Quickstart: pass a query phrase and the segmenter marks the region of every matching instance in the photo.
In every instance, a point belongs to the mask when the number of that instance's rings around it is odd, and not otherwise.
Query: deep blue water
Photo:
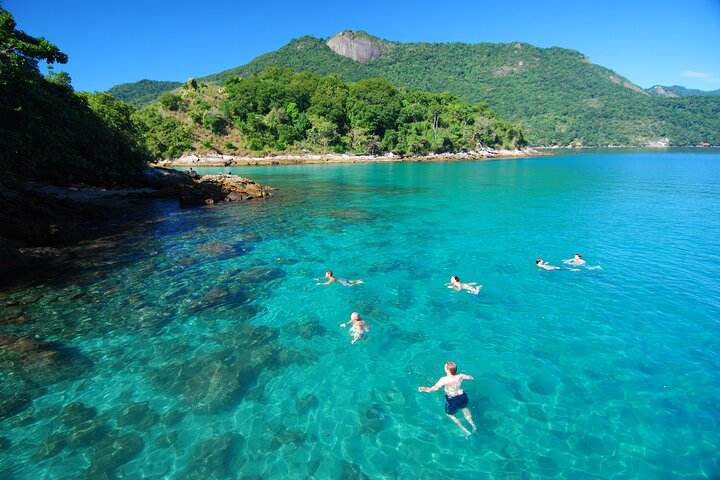
[[[606,152],[492,162],[364,164],[239,168],[233,171],[278,188],[275,197],[266,200],[186,210],[159,201],[155,218],[123,234],[65,249],[74,264],[30,289],[4,294],[1,333],[34,336],[57,353],[38,367],[17,358],[0,357],[0,389],[7,417],[0,421],[0,478],[225,478],[629,478],[720,478],[720,153],[672,151],[664,152]],[[446,359],[476,379],[464,384],[479,431],[468,440],[444,415],[442,394],[416,392],[441,377]],[[348,331],[338,326],[357,310],[372,327],[367,339],[351,346]],[[594,269],[543,271],[534,266],[536,256],[558,266],[578,251]],[[366,281],[357,287],[317,286],[313,279],[329,268],[339,277]],[[479,295],[451,291],[444,286],[451,275],[484,285]]]

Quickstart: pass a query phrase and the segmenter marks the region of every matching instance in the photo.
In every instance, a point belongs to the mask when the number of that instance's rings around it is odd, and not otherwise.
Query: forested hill
[[[383,77],[400,86],[434,92],[449,91],[472,103],[484,102],[501,117],[520,124],[530,145],[646,145],[650,144],[695,145],[704,142],[720,145],[720,96],[696,96],[672,98],[656,98],[613,71],[593,64],[579,52],[558,48],[539,48],[526,44],[398,43],[378,39],[362,32],[344,32],[326,40],[306,36],[295,40],[278,50],[258,57],[246,65],[206,77],[203,81],[221,84],[232,75],[248,76],[275,66],[322,75],[337,74],[347,81]]]

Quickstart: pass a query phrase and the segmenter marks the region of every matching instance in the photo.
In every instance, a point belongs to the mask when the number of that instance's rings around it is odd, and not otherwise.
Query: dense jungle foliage
[[[142,140],[140,126],[133,118],[135,109],[105,93],[77,93],[72,90],[69,76],[63,72],[55,73],[52,69],[47,76],[41,74],[38,65],[42,60],[50,65],[67,63],[67,55],[45,39],[32,37],[17,29],[15,21],[10,13],[0,7],[0,165],[7,179],[23,180],[60,175],[64,172],[90,172],[94,175],[102,172],[135,170],[142,167],[150,157]]]
[[[288,69],[271,68],[244,78],[231,76],[222,88],[189,80],[179,91],[162,94],[157,104],[150,105],[139,112],[138,117],[146,127],[145,141],[156,158],[176,157],[187,151],[213,151],[223,153],[269,153],[283,151],[302,153],[348,152],[374,154],[389,152],[405,155],[421,155],[472,150],[479,147],[518,148],[526,145],[521,131],[516,125],[500,120],[483,104],[470,104],[449,93],[432,93],[398,88],[385,79],[369,79],[347,84],[336,75],[319,76],[308,72],[297,73]]]

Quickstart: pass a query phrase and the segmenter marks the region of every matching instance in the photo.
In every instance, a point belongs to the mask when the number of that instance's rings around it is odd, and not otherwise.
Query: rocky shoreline
[[[99,225],[126,217],[127,209],[140,209],[147,199],[165,198],[177,199],[181,207],[189,207],[247,200],[272,196],[271,188],[240,176],[227,174],[201,176],[164,168],[151,167],[135,174],[127,174],[80,182],[52,180],[8,185],[0,183],[0,273],[4,277],[0,284],[13,285],[14,274],[41,267],[62,255],[56,247],[92,238]]]
[[[528,148],[512,150],[499,150],[488,148],[465,152],[453,153],[433,154],[422,156],[399,156],[391,153],[379,156],[342,154],[318,154],[255,156],[242,156],[215,154],[187,154],[175,159],[159,161],[156,165],[163,167],[219,167],[317,164],[381,163],[402,162],[439,162],[474,161],[517,158],[552,155],[551,153],[538,151],[532,148]]]

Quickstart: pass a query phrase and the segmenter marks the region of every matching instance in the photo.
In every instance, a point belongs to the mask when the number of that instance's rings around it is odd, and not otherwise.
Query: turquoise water
[[[664,153],[599,153],[480,163],[404,163],[240,168],[233,171],[278,188],[273,199],[182,211],[169,203],[157,202],[155,216],[131,231],[64,250],[75,262],[32,288],[5,294],[2,333],[34,336],[58,353],[44,370],[2,359],[0,394],[18,404],[0,422],[0,478],[366,478],[474,479],[479,478],[720,478],[720,153],[672,152]],[[416,392],[441,377],[446,359],[476,378],[464,384],[479,431],[469,439],[443,415],[443,394]],[[357,310],[372,327],[367,340],[351,346],[347,330],[338,326]],[[594,269],[540,271],[533,262],[539,256],[557,266],[578,251]],[[485,286],[479,295],[451,291],[444,286],[452,274]],[[367,282],[353,288],[314,285],[328,268],[338,276]]]

